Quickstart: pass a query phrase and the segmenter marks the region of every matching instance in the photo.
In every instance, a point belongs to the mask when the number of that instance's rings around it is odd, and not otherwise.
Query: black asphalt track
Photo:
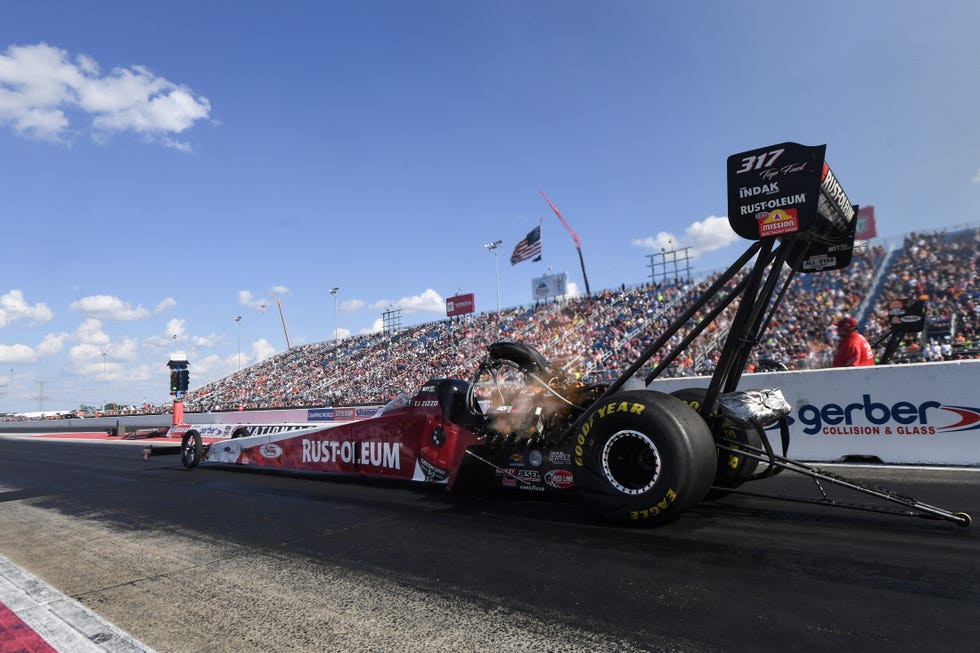
[[[692,509],[671,525],[655,529],[624,528],[597,523],[576,500],[553,502],[518,493],[455,496],[439,488],[348,479],[329,479],[208,466],[185,470],[175,455],[141,460],[139,446],[0,437],[0,552],[134,635],[156,650],[286,650],[273,608],[252,627],[248,647],[206,640],[211,629],[222,638],[220,627],[206,626],[170,629],[163,635],[148,624],[125,623],[126,608],[68,578],[64,563],[42,557],[31,524],[17,518],[16,505],[83,527],[100,523],[140,538],[172,532],[302,561],[290,572],[297,586],[311,582],[296,575],[328,564],[358,574],[387,578],[401,587],[439,598],[440,610],[456,601],[494,614],[505,608],[509,617],[543,620],[562,630],[593,633],[612,650],[732,651],[747,650],[976,651],[980,645],[980,526],[965,528],[943,522],[732,495]],[[890,488],[935,505],[980,516],[980,470],[837,467],[833,471]],[[752,490],[815,497],[812,480],[784,474],[751,485]],[[212,607],[188,610],[186,619],[217,619],[240,603],[215,595]],[[134,621],[175,601],[162,595],[141,599],[161,604],[132,611]],[[323,615],[291,615],[315,632]],[[518,643],[488,642],[486,650],[527,650]],[[556,635],[553,650],[575,650],[576,646]],[[112,570],[114,549],[97,552]],[[381,621],[372,627],[397,629],[404,626]],[[275,590],[288,595],[292,582]],[[835,491],[842,499],[862,499]]]

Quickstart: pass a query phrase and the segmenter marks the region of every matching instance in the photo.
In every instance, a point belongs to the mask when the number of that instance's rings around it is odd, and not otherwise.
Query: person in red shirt
[[[850,317],[844,317],[836,323],[838,334],[838,349],[832,363],[833,367],[867,366],[874,365],[874,353],[867,339],[857,331],[857,323],[855,319]]]

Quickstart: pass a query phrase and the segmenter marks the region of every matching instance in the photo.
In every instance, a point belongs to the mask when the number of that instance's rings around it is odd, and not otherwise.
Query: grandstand
[[[363,335],[340,340],[297,346],[188,393],[187,410],[222,410],[381,403],[401,391],[413,391],[431,377],[468,378],[492,341],[519,340],[538,348],[554,365],[588,382],[606,382],[628,366],[652,339],[710,286],[713,276],[699,281],[685,280],[603,290],[589,296],[446,319],[407,327],[395,332]],[[888,326],[887,301],[897,298],[923,298],[928,306],[927,330],[902,340],[893,362],[919,362],[980,356],[977,329],[980,318],[980,292],[976,289],[980,228],[967,229],[908,235],[901,248],[890,252],[880,245],[859,247],[850,266],[838,271],[796,276],[755,351],[748,368],[811,369],[829,367],[836,345],[835,320],[848,314],[857,318],[872,343],[886,334]],[[667,377],[710,372],[735,310],[734,304],[718,317],[664,373]],[[654,357],[640,375],[657,365],[660,359]],[[669,351],[680,340],[677,336],[663,351]]]

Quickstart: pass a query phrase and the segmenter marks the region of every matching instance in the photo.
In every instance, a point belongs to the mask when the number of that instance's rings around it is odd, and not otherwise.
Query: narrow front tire
[[[201,459],[203,454],[203,442],[199,432],[192,430],[184,434],[182,438],[181,449],[181,461],[184,467],[189,469],[197,466]]]

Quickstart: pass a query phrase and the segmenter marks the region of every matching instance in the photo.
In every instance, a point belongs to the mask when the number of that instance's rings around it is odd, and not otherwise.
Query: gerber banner
[[[976,379],[980,377],[980,359],[943,362],[749,374],[740,377],[739,390],[779,387],[793,409],[789,419],[791,437],[789,455],[796,460],[835,461],[851,456],[872,456],[886,463],[934,464],[980,466],[980,401],[975,390]],[[667,393],[689,387],[708,387],[708,377],[683,377],[654,381],[648,388]],[[780,446],[778,428],[768,427],[767,432],[774,447]]]

